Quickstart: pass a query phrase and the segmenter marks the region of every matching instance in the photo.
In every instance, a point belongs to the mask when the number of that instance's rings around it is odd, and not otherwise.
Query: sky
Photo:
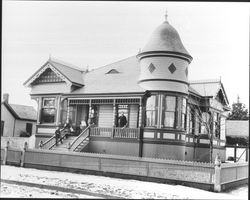
[[[117,2],[59,1],[3,1],[2,15],[2,93],[9,93],[9,103],[37,106],[36,102],[29,97],[30,89],[22,84],[51,57],[67,62],[82,68],[94,68],[103,66],[137,54],[141,48],[142,49],[157,26],[164,22],[166,8],[168,13],[168,21],[178,32],[185,47],[193,58],[189,68],[189,80],[216,79],[221,78],[224,87],[230,104],[237,101],[238,94],[241,102],[249,108],[249,3],[217,2]]]

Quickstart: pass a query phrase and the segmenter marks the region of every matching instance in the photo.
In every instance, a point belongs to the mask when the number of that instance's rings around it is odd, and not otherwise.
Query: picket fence
[[[11,147],[7,145],[5,148],[1,147],[1,164],[13,165],[17,166],[44,169],[77,172],[125,178],[129,178],[166,183],[180,184],[212,191],[219,192],[239,185],[248,182],[248,162],[244,163],[222,163],[218,162],[212,163],[208,163],[185,161],[171,160],[140,157],[126,156],[78,152],[63,152],[54,150],[36,149],[29,149],[27,145],[22,149]]]

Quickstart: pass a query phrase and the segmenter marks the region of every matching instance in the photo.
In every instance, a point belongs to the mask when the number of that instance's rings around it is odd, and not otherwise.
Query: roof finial
[[[237,103],[241,102],[239,101],[240,97],[239,99],[239,95],[238,93],[237,99]]]
[[[166,8],[165,15],[165,21],[168,22],[167,18],[168,16],[168,12]]]
[[[51,60],[51,54],[49,54],[49,60]]]

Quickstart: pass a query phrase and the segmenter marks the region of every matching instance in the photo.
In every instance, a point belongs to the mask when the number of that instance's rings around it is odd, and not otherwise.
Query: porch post
[[[142,157],[142,150],[143,146],[142,139],[143,132],[142,125],[142,117],[143,111],[142,102],[142,98],[140,98],[139,109],[139,117],[138,121],[139,133],[139,139],[138,137],[139,143],[139,150],[138,154],[140,154],[137,156]]]
[[[69,122],[69,99],[67,99],[67,113],[66,122]]]
[[[91,122],[91,112],[92,108],[91,104],[91,100],[90,98],[89,105],[89,111],[88,122],[88,126]]]
[[[57,98],[57,108],[56,121],[56,125],[58,126],[60,121],[60,117],[61,105],[61,98],[59,95]]]
[[[113,125],[112,129],[111,138],[114,138],[115,131],[116,121],[116,99],[114,99],[113,102]]]
[[[139,114],[138,125],[140,129],[142,126],[142,101],[140,98],[139,110]]]
[[[41,118],[42,104],[42,97],[39,97],[37,103],[38,103],[38,107],[37,112],[38,110],[37,115],[37,124],[38,124],[42,123],[40,122]]]

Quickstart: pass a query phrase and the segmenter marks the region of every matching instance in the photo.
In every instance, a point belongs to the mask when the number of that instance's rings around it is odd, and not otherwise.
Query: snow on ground
[[[93,198],[97,198],[98,197],[80,194],[69,193],[52,190],[36,188],[32,187],[32,188],[27,186],[12,184],[5,183],[1,182],[1,190],[0,197],[3,198],[85,198],[89,199]]]
[[[11,184],[1,182],[1,197],[9,197],[13,195],[13,197],[24,197],[23,195],[27,193],[26,198],[29,197],[33,198],[40,197],[53,198],[57,197],[70,198],[88,198],[95,197],[95,193],[100,199],[100,195],[106,195],[123,198],[133,198],[168,199],[239,199],[248,200],[248,184],[235,190],[230,191],[226,193],[216,193],[194,188],[177,185],[164,184],[134,180],[129,179],[129,180],[90,175],[51,171],[17,167],[11,166],[5,166],[1,165],[1,179],[6,180],[21,181],[50,186],[55,186],[88,192],[94,195],[87,195],[72,193],[61,192],[47,189],[42,189],[18,185],[18,186]]]

